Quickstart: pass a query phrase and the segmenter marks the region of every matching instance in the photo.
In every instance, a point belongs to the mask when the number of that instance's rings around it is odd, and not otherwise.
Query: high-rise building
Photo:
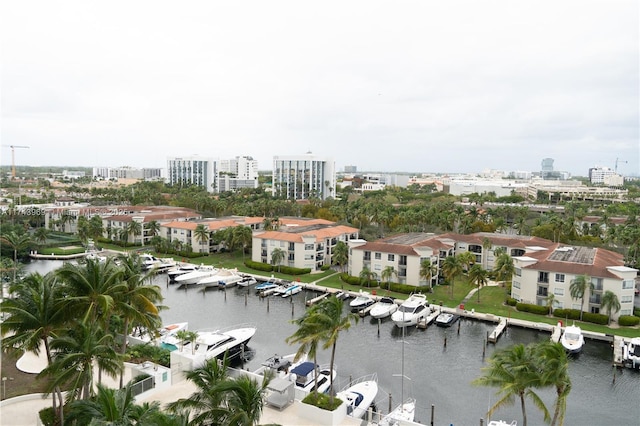
[[[209,192],[218,192],[219,162],[211,158],[195,156],[189,157],[169,157],[167,163],[167,182],[172,185],[177,185],[181,186],[192,185],[203,187]]]
[[[258,162],[249,156],[238,156],[232,159],[224,160],[220,160],[220,167],[219,190],[221,192],[245,188],[258,188]]]
[[[324,199],[335,196],[336,185],[335,162],[332,158],[315,156],[309,153],[303,155],[293,156],[275,156],[273,166],[273,196],[297,200],[316,198]]]

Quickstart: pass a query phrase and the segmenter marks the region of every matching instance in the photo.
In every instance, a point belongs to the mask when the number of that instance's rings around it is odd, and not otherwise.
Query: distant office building
[[[85,177],[86,173],[83,171],[63,170],[63,178],[68,179],[76,179]]]
[[[92,175],[94,179],[136,179],[153,180],[162,178],[162,168],[142,168],[142,169],[125,166],[122,167],[94,167],[93,170]]]
[[[242,188],[258,188],[258,162],[249,156],[239,156],[232,159],[220,161],[219,192],[236,190]]]
[[[613,170],[607,167],[597,166],[589,169],[589,179],[592,184],[602,184],[610,186],[622,186],[624,182],[624,178]]]
[[[194,156],[188,157],[169,157],[167,163],[167,182],[171,185],[185,186],[194,185],[205,188],[209,192],[218,192],[219,162],[211,158]]]
[[[310,153],[297,156],[275,156],[273,166],[273,196],[296,200],[315,198],[324,199],[335,196],[336,185],[335,162],[332,158],[315,156]]]
[[[344,173],[357,173],[357,166],[344,166]]]

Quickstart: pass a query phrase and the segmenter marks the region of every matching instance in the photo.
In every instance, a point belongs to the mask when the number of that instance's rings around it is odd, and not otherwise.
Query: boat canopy
[[[313,371],[315,366],[313,362],[307,362],[309,361],[302,363],[294,368],[294,369],[290,372],[299,376],[306,376]]]

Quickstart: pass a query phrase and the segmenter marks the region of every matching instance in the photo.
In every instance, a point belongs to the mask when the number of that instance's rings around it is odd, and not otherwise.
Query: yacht
[[[199,268],[197,265],[190,263],[182,263],[171,269],[167,272],[170,282],[175,282],[175,280],[178,276],[195,271]]]
[[[139,255],[141,259],[143,269],[148,271],[149,270],[154,270],[157,272],[165,272],[175,267],[178,264],[171,258],[157,258],[149,253],[145,253]]]
[[[380,300],[373,304],[371,309],[369,312],[372,318],[380,319],[381,318],[385,318],[391,315],[398,310],[398,304],[392,298],[388,297],[382,297]]]
[[[429,314],[428,302],[426,296],[422,294],[413,294],[401,304],[396,312],[392,314],[392,321],[399,327],[403,327],[417,325],[418,321],[425,318]]]
[[[147,344],[151,343],[160,344],[166,343],[167,344],[172,344],[176,346],[177,340],[175,336],[179,331],[188,329],[188,322],[180,322],[182,323],[169,324],[155,331],[149,330],[143,327],[135,327],[128,337],[128,341],[132,344]]]
[[[217,288],[225,288],[229,283],[228,287],[230,287],[243,278],[237,274],[237,269],[230,270],[228,269],[219,269],[216,274],[207,276],[198,281],[197,285],[202,285],[206,288],[214,287]]]
[[[640,368],[640,337],[634,337],[627,343],[623,343],[623,360],[633,368]]]
[[[584,345],[584,339],[580,327],[574,325],[566,327],[561,337],[560,342],[567,352],[572,354],[579,353]]]
[[[192,368],[198,368],[204,365],[209,359],[216,358],[222,359],[227,351],[231,359],[240,354],[246,347],[251,338],[255,335],[256,328],[252,326],[239,326],[241,327],[224,330],[207,331],[205,330],[197,332],[197,337],[194,342],[187,342],[180,351],[180,355],[191,360],[192,364]]]
[[[349,416],[360,419],[365,415],[369,408],[374,402],[378,392],[377,376],[374,374],[372,375],[363,377],[357,380],[348,387],[337,393],[337,397],[346,403],[347,413]]]
[[[331,385],[332,379],[335,380],[337,375],[335,370],[332,372],[329,366],[320,366],[309,361],[305,361],[291,370],[290,378],[295,384],[296,388],[300,389],[309,393],[314,390],[315,379],[316,373],[318,377],[317,384],[317,391],[320,393],[326,393],[329,389]]]
[[[413,422],[415,416],[416,400],[412,398],[408,398],[406,401],[399,405],[393,410],[388,414],[382,418],[378,425],[379,426],[398,426],[402,424],[409,423]]]
[[[175,278],[175,283],[183,285],[196,285],[204,278],[218,274],[218,270],[212,266],[200,266],[197,270],[181,275]]]
[[[374,304],[376,300],[367,292],[360,290],[359,294],[356,298],[351,301],[349,305],[352,312],[356,312],[366,308]]]

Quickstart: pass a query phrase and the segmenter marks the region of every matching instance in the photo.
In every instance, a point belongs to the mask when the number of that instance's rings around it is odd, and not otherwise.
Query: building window
[[[388,261],[393,262],[394,260],[394,254],[388,254]]]
[[[313,244],[305,244],[305,248],[303,249],[308,250],[314,250],[315,248]]]
[[[573,304],[572,307],[572,309],[579,310],[583,309],[581,308],[583,307],[579,304]]]
[[[515,268],[515,275],[517,276],[521,276],[521,269],[519,268]]]
[[[549,276],[548,272],[539,271],[538,276],[538,282],[543,283],[548,283],[549,281]]]
[[[626,296],[622,296],[621,299],[621,303],[628,303],[632,302],[632,296],[628,295]]]
[[[364,254],[364,260],[366,261],[370,261],[371,259],[371,252],[369,251],[365,251]]]
[[[622,284],[622,288],[625,289],[629,289],[634,288],[635,281],[633,280],[624,280]]]
[[[518,281],[513,281],[512,283],[512,287],[515,288],[519,289],[521,288],[520,286],[520,282]]]
[[[599,291],[603,290],[603,279],[601,278],[592,278],[591,281],[592,282],[594,286],[594,290],[598,290]]]
[[[381,269],[382,269],[380,264],[375,264],[374,267],[374,271],[381,271]]]
[[[538,287],[537,296],[547,297],[548,295],[548,288],[543,286],[540,286]]]
[[[559,282],[561,283],[565,282],[565,275],[563,274],[556,273],[555,276],[555,282]]]
[[[381,253],[377,252],[375,254],[375,260],[381,260]]]
[[[564,288],[555,287],[554,290],[553,294],[557,296],[564,296]]]
[[[620,311],[620,315],[631,315],[631,310],[627,309]]]

